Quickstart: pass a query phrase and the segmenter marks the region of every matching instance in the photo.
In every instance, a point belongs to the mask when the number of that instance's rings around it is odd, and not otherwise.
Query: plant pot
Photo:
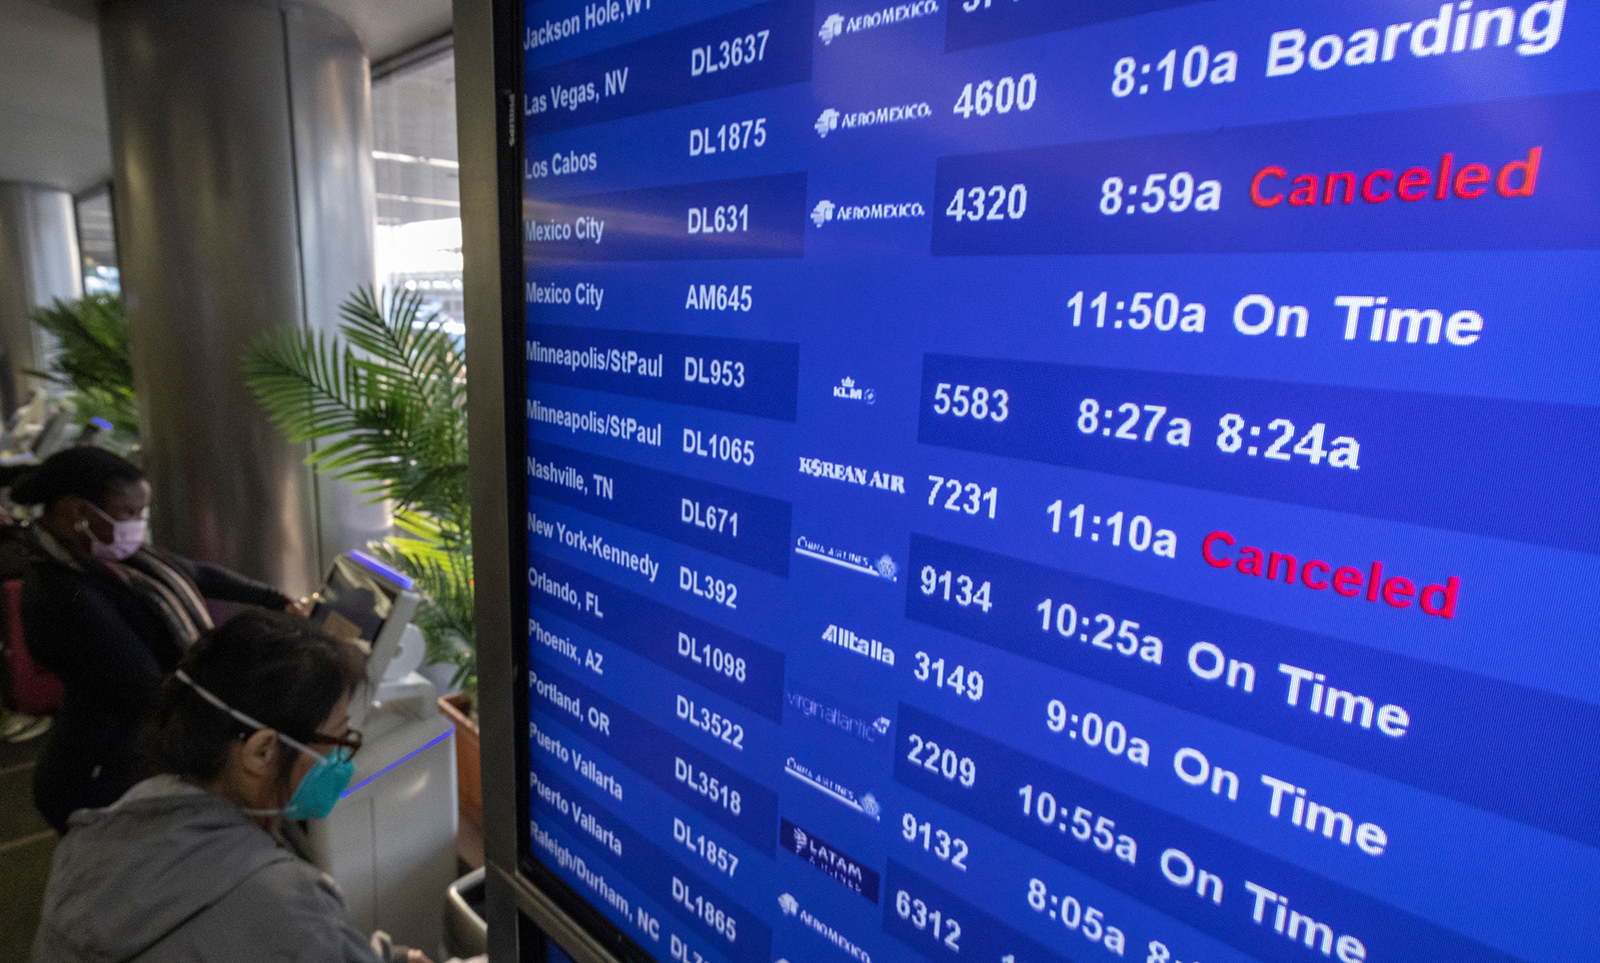
[[[465,695],[457,693],[438,698],[439,710],[456,725],[455,736],[458,790],[458,810],[461,823],[461,837],[476,841],[476,845],[467,845],[465,849],[481,853],[483,814],[480,757],[480,728],[471,715],[471,703]],[[474,859],[463,853],[469,864],[482,865],[481,854]]]

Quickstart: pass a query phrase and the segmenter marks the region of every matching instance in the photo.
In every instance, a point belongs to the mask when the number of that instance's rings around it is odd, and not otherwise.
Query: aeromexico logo
[[[825,45],[831,45],[835,39],[846,33],[855,33],[936,14],[940,10],[938,0],[914,0],[910,2],[897,3],[865,14],[847,17],[838,13],[829,14],[824,20],[817,34]]]
[[[880,881],[879,873],[785,818],[781,822],[781,838],[786,848],[847,888],[876,904],[878,900]]]
[[[828,199],[821,199],[814,207],[809,216],[817,228],[834,221],[892,220],[923,217],[927,213],[921,202],[856,204],[838,204]]]
[[[924,119],[932,116],[931,106],[926,102],[914,102],[881,107],[869,110],[842,112],[834,108],[825,108],[812,126],[824,140],[830,133],[841,128],[846,129]]]

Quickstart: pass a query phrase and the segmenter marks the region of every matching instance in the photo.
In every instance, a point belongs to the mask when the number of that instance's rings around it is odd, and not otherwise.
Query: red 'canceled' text
[[[1219,569],[1234,569],[1243,574],[1322,591],[1330,590],[1346,598],[1364,598],[1369,602],[1382,602],[1397,609],[1415,608],[1432,617],[1453,618],[1460,586],[1460,578],[1452,575],[1442,584],[1429,584],[1420,588],[1409,578],[1396,575],[1384,576],[1384,562],[1374,561],[1364,570],[1351,566],[1337,566],[1319,559],[1309,559],[1302,564],[1295,555],[1246,546],[1232,552],[1236,539],[1226,531],[1212,531],[1203,540],[1202,555],[1208,564]]]
[[[1301,173],[1293,176],[1281,165],[1268,165],[1257,172],[1250,183],[1251,201],[1260,208],[1274,208],[1286,200],[1289,207],[1306,207],[1355,204],[1358,199],[1366,204],[1480,199],[1492,191],[1504,198],[1532,197],[1535,193],[1543,146],[1532,147],[1524,159],[1511,160],[1496,171],[1486,164],[1474,162],[1458,166],[1454,153],[1444,153],[1436,167],[1412,167],[1399,172],[1385,167],[1363,172]]]

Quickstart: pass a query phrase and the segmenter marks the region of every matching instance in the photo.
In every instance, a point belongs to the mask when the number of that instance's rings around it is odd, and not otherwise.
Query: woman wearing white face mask
[[[67,691],[49,743],[34,772],[34,801],[43,816],[59,832],[65,832],[68,816],[78,808],[110,805],[136,781],[131,738],[162,681],[188,647],[213,626],[203,600],[208,598],[297,612],[299,606],[282,593],[231,572],[172,555],[148,543],[146,527],[152,487],[135,465],[109,451],[79,446],[57,453],[12,486],[11,499],[18,504],[42,506],[43,514],[33,523],[34,560],[24,585],[22,611],[25,638],[35,660],[61,678]]]

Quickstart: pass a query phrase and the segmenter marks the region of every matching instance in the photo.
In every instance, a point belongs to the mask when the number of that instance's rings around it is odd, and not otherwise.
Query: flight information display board
[[[1600,9],[1586,0],[1213,0],[537,0],[523,8],[525,331],[527,529],[526,862],[629,954],[682,963],[984,961],[1593,963],[1600,949],[1600,639],[1593,610],[1600,568]]]

